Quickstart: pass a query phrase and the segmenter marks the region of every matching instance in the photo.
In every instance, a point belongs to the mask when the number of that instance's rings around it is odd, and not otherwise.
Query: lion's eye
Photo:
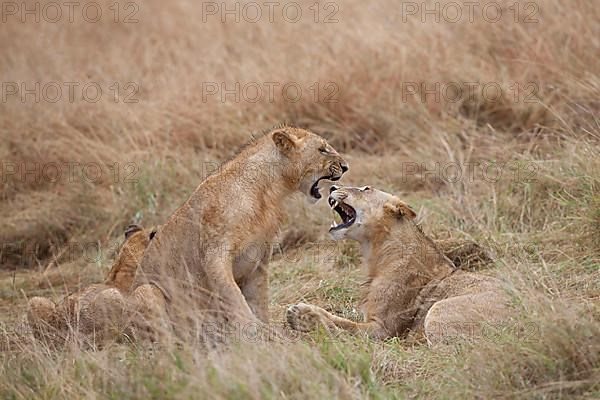
[[[365,186],[359,189],[362,191],[370,191],[371,189],[371,187],[369,186]]]
[[[329,152],[326,147],[323,147],[319,149],[319,152],[322,154],[329,154]]]

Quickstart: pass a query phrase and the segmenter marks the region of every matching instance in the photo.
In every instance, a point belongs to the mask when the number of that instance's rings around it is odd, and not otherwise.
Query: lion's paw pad
[[[315,310],[314,307],[303,303],[289,306],[286,312],[286,318],[287,322],[292,329],[304,332],[314,331],[321,323],[321,316],[318,311]]]

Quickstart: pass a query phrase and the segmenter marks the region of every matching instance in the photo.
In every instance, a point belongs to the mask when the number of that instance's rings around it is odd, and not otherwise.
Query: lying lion
[[[66,338],[70,333],[75,331],[85,334],[98,333],[114,323],[116,324],[122,320],[115,316],[121,312],[122,294],[127,293],[131,287],[136,270],[149,243],[156,233],[156,228],[150,229],[144,229],[138,225],[129,225],[125,231],[125,240],[113,265],[104,283],[91,285],[66,297],[57,304],[45,297],[32,297],[28,303],[27,319],[36,338]]]
[[[507,316],[507,296],[496,280],[486,276],[456,269],[452,263],[424,233],[414,221],[415,214],[411,208],[393,195],[368,187],[332,187],[328,203],[342,219],[342,223],[332,225],[330,232],[334,239],[350,238],[360,242],[364,268],[368,276],[368,292],[364,305],[365,322],[359,323],[336,316],[317,306],[301,303],[289,307],[286,313],[287,322],[294,329],[307,332],[321,326],[329,330],[341,329],[354,333],[364,332],[374,338],[404,337],[410,332],[422,332],[430,343],[439,343],[452,337],[472,335],[480,331],[487,324],[497,324]]]

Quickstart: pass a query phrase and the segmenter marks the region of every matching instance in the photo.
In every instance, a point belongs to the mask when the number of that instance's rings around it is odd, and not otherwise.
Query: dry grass
[[[21,22],[9,15],[0,30],[2,82],[33,83],[98,82],[104,93],[97,103],[64,97],[56,103],[15,95],[0,103],[0,159],[3,165],[0,198],[0,303],[4,341],[0,374],[1,398],[281,398],[408,398],[599,398],[600,390],[600,168],[600,10],[594,0],[539,1],[534,24],[515,20],[510,1],[502,1],[504,18],[492,24],[476,13],[475,22],[421,22],[417,15],[404,22],[401,5],[383,1],[339,3],[338,24],[314,23],[309,1],[301,1],[305,17],[294,25],[283,20],[221,24],[217,15],[202,23],[201,3],[183,0],[164,2],[151,0],[139,3],[138,24],[121,22],[130,10],[121,5],[120,23],[114,23],[110,1],[99,1],[104,13],[100,22],[88,23],[76,13],[74,23]],[[482,271],[502,278],[515,292],[515,315],[509,326],[480,339],[433,350],[419,343],[375,343],[363,338],[310,336],[282,343],[233,344],[220,350],[203,350],[184,344],[178,348],[147,349],[120,343],[94,352],[75,343],[55,352],[24,337],[21,318],[26,297],[38,294],[60,297],[66,290],[98,281],[105,272],[123,226],[135,221],[150,225],[162,222],[185,199],[214,163],[225,159],[256,130],[284,121],[311,128],[327,137],[351,161],[346,183],[369,184],[400,194],[420,210],[425,230],[440,238],[471,238],[490,249],[496,262]],[[355,319],[361,278],[356,247],[329,243],[326,233],[329,217],[324,204],[307,208],[300,198],[289,204],[289,219],[281,234],[282,251],[272,263],[271,321],[280,326],[285,306],[303,298]],[[202,99],[205,83],[299,83],[304,90],[301,101],[292,104],[276,90],[274,101],[220,101],[218,95]],[[503,96],[493,101],[479,89],[455,102],[402,95],[403,82],[432,86],[436,83],[498,83]],[[118,81],[123,97],[127,81],[138,84],[137,103],[115,102],[109,86]],[[96,180],[82,175],[81,167],[100,166],[103,175]],[[481,172],[492,164],[503,173],[498,179],[485,179]],[[339,89],[335,103],[324,101],[329,81]],[[444,166],[462,167],[462,179],[452,180]],[[320,81],[321,98],[316,102],[309,86]],[[58,165],[63,174],[56,181],[51,174],[50,165]],[[465,177],[469,165],[476,165],[474,178]],[[527,103],[525,96],[534,83],[535,93]],[[39,172],[25,175],[21,171],[36,166]],[[89,247],[103,252],[91,258]],[[76,166],[71,176],[66,163]],[[515,100],[514,84],[521,88]]]

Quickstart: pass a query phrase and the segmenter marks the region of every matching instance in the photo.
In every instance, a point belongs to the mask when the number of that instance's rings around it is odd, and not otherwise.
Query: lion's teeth
[[[339,203],[340,202],[336,201],[334,203],[334,208],[337,207],[338,207]]]

